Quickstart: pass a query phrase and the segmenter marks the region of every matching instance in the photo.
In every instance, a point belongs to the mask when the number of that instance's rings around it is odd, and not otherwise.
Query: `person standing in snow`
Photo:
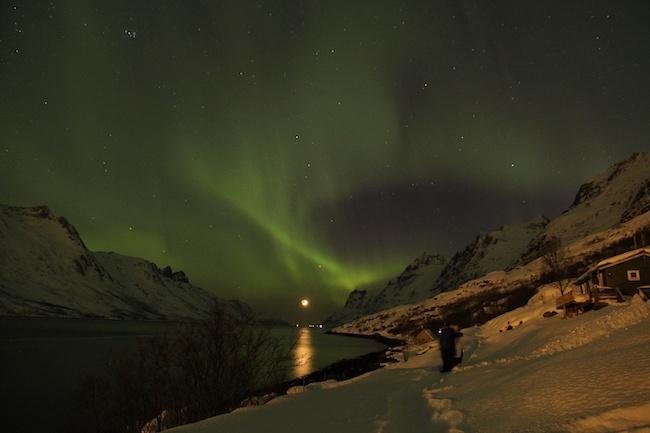
[[[450,372],[457,362],[456,359],[456,339],[464,334],[455,330],[447,323],[444,321],[437,334],[439,341],[439,346],[443,364],[440,372]]]

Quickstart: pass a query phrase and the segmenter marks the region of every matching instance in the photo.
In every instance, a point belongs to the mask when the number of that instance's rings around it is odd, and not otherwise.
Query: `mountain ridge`
[[[348,334],[371,335],[377,334],[390,338],[404,338],[415,333],[423,328],[435,329],[445,321],[467,327],[484,323],[488,320],[526,304],[542,285],[553,283],[553,275],[545,266],[542,258],[537,258],[522,266],[518,266],[507,271],[494,271],[481,277],[464,283],[455,290],[447,291],[418,303],[404,305],[366,315],[336,327],[334,331]],[[565,246],[566,269],[576,276],[604,257],[612,256],[643,246],[643,241],[650,242],[650,212],[646,212],[636,217],[609,229],[586,236]]]
[[[112,252],[91,251],[86,246],[76,228],[64,217],[57,216],[46,206],[23,207],[0,205],[0,242],[4,246],[0,252],[0,314],[22,316],[93,317],[141,319],[177,319],[202,317],[216,302],[239,312],[249,311],[250,307],[238,301],[225,301],[192,284],[184,271],[174,271],[168,266],[163,268],[145,259],[127,256]]]
[[[423,252],[404,268],[398,276],[390,280],[381,288],[376,290],[356,289],[350,293],[343,308],[329,316],[324,322],[329,325],[341,323],[361,316],[395,306],[418,301],[428,297],[431,287],[430,281],[435,280],[443,268],[447,261],[442,255]]]
[[[571,205],[554,220],[541,216],[527,222],[503,226],[486,234],[480,234],[464,248],[455,253],[431,285],[430,297],[455,289],[466,283],[495,271],[509,271],[527,264],[541,256],[548,241],[556,236],[565,244],[569,244],[587,236],[610,229],[633,219],[650,211],[650,154],[646,152],[636,152],[627,159],[612,165],[580,186]],[[346,307],[329,318],[354,320],[368,313],[368,309],[351,309]],[[354,306],[362,296],[354,291],[349,295],[355,297]],[[413,304],[417,300],[406,300],[403,305]],[[333,320],[334,325],[345,322]]]

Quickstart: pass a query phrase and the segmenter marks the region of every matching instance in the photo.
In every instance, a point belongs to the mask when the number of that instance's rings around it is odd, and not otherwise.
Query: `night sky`
[[[0,1],[0,203],[15,205],[48,204],[56,214],[67,216],[92,250],[112,250],[185,270],[193,282],[220,295],[244,300],[267,315],[294,320],[322,318],[343,303],[350,289],[386,282],[424,250],[450,256],[481,231],[541,215],[554,216],[570,204],[580,183],[633,152],[650,148],[650,2],[644,1],[280,1]],[[312,299],[311,311],[298,311],[301,296]]]

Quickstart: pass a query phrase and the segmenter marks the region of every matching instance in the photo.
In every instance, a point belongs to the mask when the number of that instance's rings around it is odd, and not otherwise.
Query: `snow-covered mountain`
[[[629,159],[615,164],[580,187],[571,206],[559,216],[548,223],[545,229],[532,240],[525,253],[517,260],[516,265],[522,265],[540,256],[545,242],[552,237],[558,237],[566,244],[593,233],[605,230],[627,221],[650,210],[650,152],[640,152],[632,155]]]
[[[594,244],[586,246],[585,250],[577,253],[577,257],[587,256],[597,260],[609,254],[625,251],[625,247],[600,245],[603,240],[625,224],[641,216],[647,217],[650,210],[650,154],[645,152],[634,154],[628,159],[613,166],[581,186],[572,205],[558,217],[550,221],[543,216],[527,223],[503,227],[485,235],[480,235],[463,250],[455,254],[433,283],[429,281],[433,304],[438,298],[447,299],[445,292],[456,289],[480,289],[481,295],[453,307],[445,304],[446,314],[454,320],[466,323],[479,322],[493,316],[497,312],[503,312],[520,305],[535,291],[535,284],[542,283],[545,277],[539,259],[547,241],[553,237],[559,237],[565,246],[579,244],[585,239],[593,239]],[[503,287],[493,279],[495,275],[506,275],[508,280],[515,274],[519,282],[516,296],[505,295],[510,289],[507,281]],[[576,258],[570,265],[571,270],[579,271],[589,264]],[[618,239],[631,250],[635,244],[631,239]],[[409,318],[405,316],[402,324],[395,326],[410,328]],[[375,309],[376,315],[385,316],[386,312]],[[361,325],[366,331],[377,327]],[[409,306],[417,309],[426,302]],[[362,317],[353,323],[368,321]],[[639,231],[648,231],[647,227],[640,227]],[[403,304],[412,304],[416,301],[407,301]],[[480,304],[488,305],[484,311]],[[357,310],[357,319],[361,311]]]
[[[431,284],[438,276],[444,267],[447,261],[444,257],[438,254],[429,254],[425,252],[409,264],[399,276],[389,281],[385,287],[374,296],[368,300],[367,309],[377,311],[384,309],[388,306],[400,305],[419,301],[425,299],[430,296],[431,288]]]
[[[443,291],[453,289],[465,282],[479,277],[495,270],[504,270],[521,257],[527,250],[530,242],[542,233],[550,220],[542,216],[526,223],[504,226],[486,234],[479,235],[466,247],[461,251],[457,252],[440,274],[433,286],[432,296]]]
[[[378,334],[393,338],[406,336],[424,327],[437,328],[442,320],[465,326],[481,323],[527,303],[539,287],[552,281],[550,274],[544,265],[541,257],[524,265],[505,271],[495,271],[461,285],[455,290],[447,291],[418,303],[401,306],[367,315],[335,328],[336,332],[367,335]],[[603,258],[618,254],[641,246],[641,241],[650,242],[650,211],[649,211],[615,227],[583,237],[565,246],[566,268],[576,277],[591,265]]]
[[[467,246],[453,256],[448,262],[441,255],[429,255],[425,253],[416,259],[397,277],[389,281],[384,289],[373,292],[369,290],[352,290],[343,309],[335,313],[326,320],[327,324],[340,324],[367,314],[390,308],[395,306],[415,303],[447,290],[451,290],[468,281],[492,271],[505,269],[520,258],[527,250],[529,243],[543,231],[548,221],[544,216],[525,223],[503,226],[486,234],[480,234]]]
[[[146,260],[108,252],[93,252],[87,249],[75,228],[64,217],[57,217],[46,207],[15,207],[0,205],[0,315],[126,318],[164,319],[202,316],[215,302],[223,302],[240,311],[247,310],[247,306],[236,301],[222,301],[198,287],[192,285],[186,275],[181,271],[173,272],[169,266],[163,269]]]
[[[350,293],[343,309],[335,313],[325,321],[329,324],[338,324],[364,315],[396,306],[420,301],[430,296],[433,288],[433,284],[446,264],[446,260],[443,256],[424,252],[406,267],[401,274],[387,283],[385,287],[375,290],[364,289],[354,290]]]
[[[333,326],[351,321],[366,314],[369,314],[366,309],[368,302],[368,300],[372,298],[372,292],[373,293],[379,290],[359,289],[354,289],[349,295],[342,309],[335,312],[325,319],[324,321],[327,326]]]

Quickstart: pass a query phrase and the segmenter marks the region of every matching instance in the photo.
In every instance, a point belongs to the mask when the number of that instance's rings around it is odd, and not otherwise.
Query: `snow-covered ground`
[[[440,362],[435,342],[431,346],[409,347],[408,361],[394,364],[345,382],[326,382],[292,390],[290,394],[270,401],[266,405],[241,409],[197,423],[172,429],[176,433],[298,432],[327,433],[447,432],[452,433],[562,432],[595,433],[620,432],[650,433],[650,305],[635,297],[629,303],[614,305],[570,319],[563,319],[561,314],[548,318],[541,317],[544,312],[554,310],[554,302],[548,287],[525,306],[500,316],[482,326],[464,330],[465,362],[450,374],[444,375],[438,372]],[[510,322],[514,329],[505,330]]]

